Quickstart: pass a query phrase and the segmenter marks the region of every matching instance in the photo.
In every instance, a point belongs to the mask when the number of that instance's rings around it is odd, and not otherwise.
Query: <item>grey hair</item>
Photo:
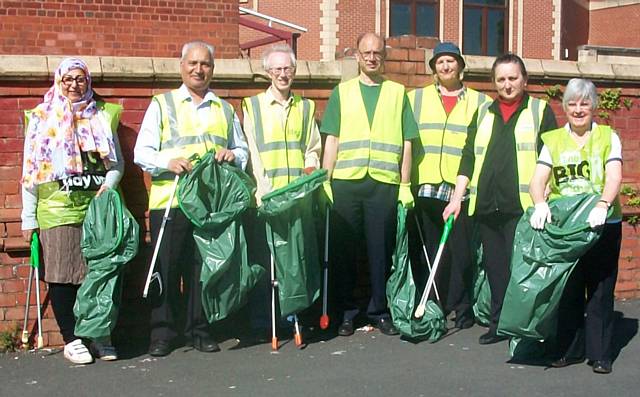
[[[263,57],[263,67],[266,72],[269,68],[268,59],[272,53],[284,53],[290,55],[291,63],[292,67],[296,68],[296,57],[291,47],[287,44],[276,44],[264,52]]]
[[[181,60],[184,60],[191,49],[195,47],[202,47],[206,48],[210,56],[212,61],[214,60],[214,56],[215,50],[214,46],[203,41],[199,40],[188,42],[183,45],[181,53]]]
[[[566,110],[569,101],[585,99],[590,100],[592,110],[595,110],[598,106],[598,94],[595,85],[590,80],[577,78],[569,80],[563,95],[563,109]]]

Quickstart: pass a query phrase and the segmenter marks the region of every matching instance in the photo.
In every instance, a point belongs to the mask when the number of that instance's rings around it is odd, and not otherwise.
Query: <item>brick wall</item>
[[[630,5],[591,11],[589,23],[589,40],[588,44],[592,45],[615,46],[635,48],[640,48],[640,14],[640,4]]]
[[[463,16],[460,13],[460,0],[440,0],[441,4],[444,1],[444,14],[443,41],[449,41],[457,44],[461,39],[459,36],[459,26],[462,21]]]
[[[204,39],[217,47],[217,57],[236,58],[238,54],[238,0],[188,1],[161,1],[104,0],[100,1],[78,0],[44,1],[1,1],[0,3],[0,53],[13,54],[53,54],[174,57],[178,55],[183,43],[195,39]]]
[[[356,48],[356,42],[359,35],[366,32],[375,32],[375,1],[371,0],[358,0],[344,1],[338,3],[337,8],[339,13],[338,22],[339,26],[337,36],[339,41],[336,50],[337,54],[344,54],[345,49]],[[381,4],[381,15],[380,34],[385,37],[386,31],[386,18],[384,0]]]
[[[552,0],[542,2],[528,1],[524,2],[523,15],[525,23],[523,23],[523,57],[542,59],[552,59],[553,40],[553,27],[554,25]],[[514,20],[518,15],[514,14]],[[515,47],[517,42],[513,41]]]
[[[564,50],[568,49],[568,57],[565,59],[574,60],[578,60],[578,55],[577,46],[588,44],[589,38],[589,10],[572,0],[562,2],[561,25],[561,58],[564,59]]]

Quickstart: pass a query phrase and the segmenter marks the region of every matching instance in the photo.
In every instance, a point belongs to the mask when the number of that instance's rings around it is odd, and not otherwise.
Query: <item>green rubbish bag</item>
[[[547,224],[541,232],[530,227],[529,220],[534,211],[533,207],[529,208],[521,218],[516,228],[511,265],[511,275],[504,300],[498,328],[498,334],[543,341],[550,339],[555,336],[557,325],[557,313],[558,305],[568,278],[581,256],[587,252],[597,241],[600,236],[602,228],[592,229],[587,222],[589,213],[601,196],[592,194],[583,194],[575,196],[559,198],[549,203],[553,223]]]
[[[431,341],[438,341],[447,331],[445,316],[438,304],[431,300],[427,300],[424,315],[419,319],[414,317],[415,306],[420,299],[415,297],[422,292],[417,290],[412,273],[408,247],[408,235],[406,222],[407,212],[403,205],[398,204],[398,212],[396,243],[396,247],[394,252],[391,273],[386,286],[386,296],[394,326],[398,329],[403,336],[414,339],[427,339]]]
[[[477,241],[477,247],[476,251],[477,255],[476,260],[476,271],[474,277],[474,299],[473,310],[476,323],[485,326],[489,326],[491,309],[491,293],[487,275],[482,262],[483,254],[482,246],[479,242],[479,237],[476,232],[476,237],[473,241]]]
[[[178,203],[182,211],[194,226],[193,236],[202,261],[201,277],[203,310],[209,323],[222,320],[243,306],[246,302],[250,291],[265,271],[260,266],[249,264],[244,230],[241,221],[241,215],[250,206],[255,187],[249,177],[241,170],[227,163],[218,164],[215,160],[213,152],[207,152],[201,159],[197,160],[191,172],[179,180],[177,192]]]
[[[320,296],[321,270],[313,208],[314,200],[314,191],[322,186],[323,182],[327,180],[327,170],[321,169],[315,171],[311,174],[302,176],[282,188],[272,191],[262,197],[262,204],[258,209],[258,214],[265,219],[267,241],[272,255],[275,261],[276,278],[278,282],[278,292],[280,311],[282,317],[297,313],[309,307]]]
[[[92,199],[88,208],[83,224],[83,232],[81,244],[82,253],[87,262],[88,270],[85,280],[79,288],[73,310],[76,318],[75,335],[95,340],[109,337],[116,324],[121,300],[124,265],[138,253],[140,235],[139,226],[132,214],[126,209],[118,192],[109,188],[99,196]]]

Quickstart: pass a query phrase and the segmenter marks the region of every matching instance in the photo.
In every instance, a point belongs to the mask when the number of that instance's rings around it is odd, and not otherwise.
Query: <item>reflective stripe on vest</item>
[[[295,95],[288,109],[287,118],[284,126],[275,113],[267,110],[266,97],[265,92],[244,100],[244,105],[247,110],[246,114],[251,117],[254,125],[256,145],[266,174],[270,181],[273,189],[277,189],[285,186],[303,174],[304,164],[304,157],[311,133],[312,123],[312,118],[315,112],[315,102]]]
[[[529,192],[529,185],[537,160],[537,148],[536,144],[542,118],[547,104],[543,101],[529,96],[527,107],[520,112],[514,130],[516,145],[516,158],[517,164],[519,197],[521,205],[524,210],[533,205]],[[469,186],[470,194],[469,215],[474,215],[477,197],[477,188],[479,179],[492,133],[495,115],[488,110],[492,102],[487,102],[478,108],[478,126],[474,146],[475,159],[474,170]]]
[[[611,135],[614,133],[610,126],[599,125],[592,131],[587,141],[581,149],[572,138],[566,128],[562,127],[544,134],[542,139],[551,154],[552,164],[550,183],[551,191],[550,200],[556,199],[563,196],[571,196],[583,193],[602,193],[605,185],[605,166],[611,150]],[[614,211],[610,220],[618,221],[622,219],[622,213],[619,201],[617,197],[613,204]]]
[[[417,89],[409,93],[409,99],[413,109],[415,119],[419,127],[421,145],[414,145],[413,154],[414,167],[412,173],[413,181],[418,184],[438,184],[444,181],[455,185],[458,170],[467,134],[467,129],[478,107],[490,99],[487,96],[467,87],[464,97],[457,102],[448,116],[445,110],[440,95],[435,84],[424,88]]]
[[[186,100],[178,102],[177,98],[178,90],[174,90],[154,97],[160,107],[161,117],[160,147],[159,152],[166,158],[188,158],[195,154],[202,156],[208,151],[227,148],[227,137],[233,134],[233,125],[234,111],[231,105],[222,99],[210,102],[211,116],[203,125],[200,121],[191,102]],[[166,207],[173,185],[174,175],[169,172],[153,177],[149,197],[149,209],[161,209]],[[173,200],[172,207],[177,207],[177,201]]]
[[[382,83],[380,93],[371,125],[369,123],[359,84],[359,77],[338,85],[338,92],[340,99],[340,130],[337,160],[333,174],[333,179],[361,179],[368,174],[375,180],[386,183],[400,184],[400,165],[403,148],[402,119],[403,102],[406,89],[400,84],[387,80]]]

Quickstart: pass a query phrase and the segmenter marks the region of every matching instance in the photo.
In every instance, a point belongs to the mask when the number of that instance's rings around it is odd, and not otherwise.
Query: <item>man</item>
[[[320,134],[314,118],[315,110],[315,102],[290,92],[296,70],[296,58],[291,48],[286,43],[268,48],[263,57],[263,66],[272,82],[267,90],[257,95],[243,100],[244,128],[249,147],[250,159],[250,171],[257,184],[256,201],[260,206],[262,196],[274,190],[285,186],[297,178],[318,168],[321,149]],[[269,286],[267,278],[263,278],[250,296],[251,323],[256,332],[268,326],[268,296]],[[256,217],[255,211],[251,211],[245,218],[252,225],[250,235],[251,254],[256,263],[268,265],[270,260],[265,233],[265,225],[263,220]]]
[[[458,47],[454,43],[444,42],[437,45],[429,64],[433,72],[435,83],[426,87],[417,89],[408,94],[420,132],[420,143],[413,146],[413,161],[412,179],[417,189],[416,211],[431,261],[433,261],[444,226],[442,212],[449,201],[455,188],[456,178],[466,137],[467,128],[479,106],[490,98],[463,85],[461,79],[465,64]],[[449,238],[443,264],[439,273],[449,277],[438,277],[444,281],[444,302],[446,311],[456,311],[455,327],[459,329],[470,328],[474,322],[474,315],[472,309],[472,266],[475,256],[472,252],[471,240],[473,228],[470,217],[466,213],[468,194],[464,198],[465,209],[456,221]]]
[[[205,42],[195,41],[183,45],[180,67],[181,78],[183,83],[179,89],[154,96],[143,120],[134,151],[134,162],[152,175],[152,181],[149,196],[149,219],[152,241],[155,246],[164,212],[172,192],[174,177],[191,171],[192,165],[188,158],[195,154],[201,155],[214,149],[216,161],[232,162],[243,169],[247,161],[247,146],[240,127],[239,121],[231,105],[217,96],[209,89],[214,67],[214,48]],[[156,266],[161,276],[162,293],[154,303],[151,314],[151,340],[149,352],[152,356],[165,356],[169,354],[180,338],[184,336],[187,344],[193,343],[194,348],[203,352],[219,352],[219,347],[210,334],[210,328],[202,309],[200,276],[201,266],[192,236],[192,226],[174,200],[165,230]]]
[[[285,44],[275,46],[266,51],[263,57],[263,66],[272,82],[267,90],[257,95],[243,100],[244,128],[249,146],[251,171],[257,183],[256,198],[259,206],[262,196],[275,189],[283,187],[305,173],[309,173],[318,168],[321,145],[319,132],[314,118],[315,110],[315,102],[291,93],[291,86],[294,80],[296,68],[296,58],[291,48]]]
[[[387,278],[391,265],[397,222],[397,202],[402,201],[408,208],[414,204],[410,189],[411,153],[411,141],[419,136],[404,86],[382,78],[385,56],[385,41],[376,34],[366,33],[358,38],[356,57],[361,71],[358,77],[340,84],[334,89],[328,102],[320,130],[327,135],[323,163],[332,178],[329,190],[333,192],[332,237],[332,249],[338,308],[342,313],[342,323],[337,330],[340,336],[351,336],[354,331],[354,319],[359,311],[353,296],[357,278],[355,248],[361,245],[361,235],[365,237],[371,285],[371,297],[367,310],[367,316],[384,334],[393,335],[399,333],[393,325],[388,312],[385,291]]]

